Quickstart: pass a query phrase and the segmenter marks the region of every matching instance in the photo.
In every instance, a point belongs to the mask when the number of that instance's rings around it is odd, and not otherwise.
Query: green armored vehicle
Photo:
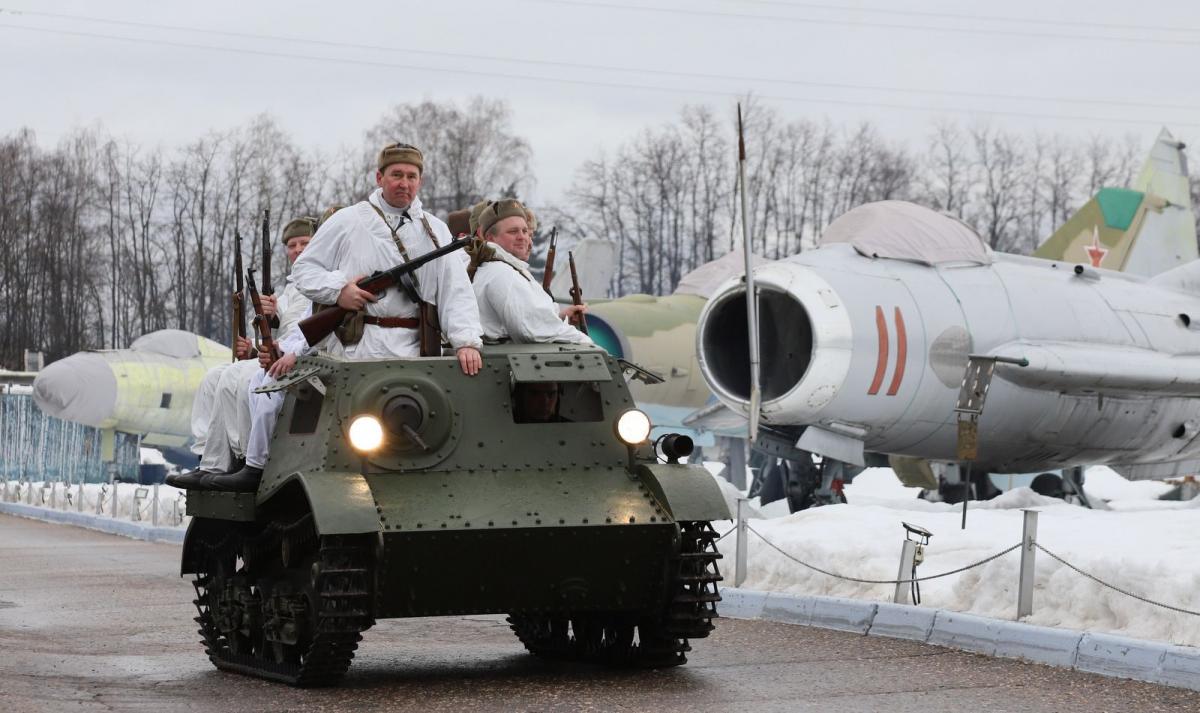
[[[468,378],[453,358],[346,361],[322,355],[305,358],[276,386],[287,391],[258,493],[189,492],[190,522],[183,549],[181,573],[194,575],[202,643],[216,667],[304,686],[334,685],[347,670],[362,632],[380,618],[503,613],[528,651],[545,658],[652,667],[682,665],[691,640],[709,635],[719,599],[716,537],[709,521],[731,517],[719,489],[703,468],[677,462],[691,447],[686,437],[661,439],[658,450],[648,441],[650,422],[634,405],[623,374],[630,366],[599,350],[562,345],[504,345],[485,348],[481,374]]]

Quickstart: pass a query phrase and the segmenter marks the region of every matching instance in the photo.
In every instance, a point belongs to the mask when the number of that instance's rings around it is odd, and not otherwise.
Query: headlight
[[[619,438],[628,445],[636,445],[644,442],[648,439],[651,429],[651,423],[649,417],[643,412],[637,409],[631,409],[621,414],[616,423],[616,432]]]
[[[358,451],[369,452],[376,450],[383,444],[383,430],[381,422],[373,416],[364,415],[354,418],[349,428],[349,439],[352,446]]]

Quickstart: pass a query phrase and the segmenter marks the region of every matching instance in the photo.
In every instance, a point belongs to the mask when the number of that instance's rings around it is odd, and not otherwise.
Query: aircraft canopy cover
[[[171,329],[164,329],[145,334],[132,342],[129,349],[136,352],[159,354],[164,356],[184,359],[200,357],[227,356],[230,349],[213,341],[183,330]]]
[[[902,201],[880,201],[859,206],[838,217],[826,228],[818,244],[848,243],[863,256],[911,261],[931,265],[954,263],[990,264],[993,260],[992,252],[977,232],[959,220],[918,205]]]
[[[673,294],[683,294],[700,296],[706,299],[712,295],[718,286],[731,278],[743,275],[745,271],[745,260],[741,250],[733,250],[722,257],[704,264],[684,275],[681,279]],[[756,255],[752,255],[751,265],[755,267],[765,264],[766,260]]]

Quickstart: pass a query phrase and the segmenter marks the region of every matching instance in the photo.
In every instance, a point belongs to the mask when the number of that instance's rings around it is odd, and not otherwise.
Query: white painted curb
[[[0,513],[8,514],[58,524],[67,524],[108,533],[146,541],[179,544],[183,542],[185,528],[159,526],[85,513],[52,509],[17,503],[0,502]]]
[[[722,617],[758,619],[910,640],[999,657],[1012,658],[1120,678],[1126,678],[1200,691],[1200,649],[1105,634],[1032,625],[940,609],[821,596],[784,594],[723,587],[718,611]]]

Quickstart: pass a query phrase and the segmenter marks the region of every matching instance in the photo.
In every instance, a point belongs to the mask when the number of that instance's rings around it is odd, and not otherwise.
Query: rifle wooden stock
[[[356,283],[359,288],[376,295],[391,287],[399,285],[402,277],[415,271],[426,264],[467,246],[470,242],[470,237],[459,238],[444,246],[382,272],[377,272],[360,280]],[[355,312],[333,304],[300,321],[298,325],[308,344],[314,346],[334,332],[347,316]]]
[[[262,285],[261,295],[272,296],[274,292],[272,281],[272,273],[271,264],[272,254],[270,234],[270,210],[265,209],[261,229],[261,239],[262,261],[261,269]],[[272,321],[278,326],[277,320]]]
[[[572,282],[572,287],[570,291],[573,305],[579,306],[583,304],[582,291],[578,279],[575,262],[573,256],[573,252],[568,252],[569,264]],[[572,317],[571,321],[577,329],[586,335],[588,334],[588,330],[586,322],[586,317],[581,313],[576,312]]]
[[[253,267],[247,271],[247,283],[252,305],[255,315],[252,322],[257,331],[260,351],[265,351],[269,354],[272,363],[282,356],[273,338],[270,322],[263,309],[261,299],[253,277]]]
[[[232,293],[232,330],[231,349],[233,362],[238,360],[237,350],[239,339],[246,337],[244,286],[242,279],[242,243],[240,233],[235,231],[234,276],[234,289]]]
[[[556,239],[558,230],[555,226],[551,231],[548,250],[546,260],[543,276],[542,285],[543,289],[547,294],[552,296],[550,286],[553,279],[556,256]]]

